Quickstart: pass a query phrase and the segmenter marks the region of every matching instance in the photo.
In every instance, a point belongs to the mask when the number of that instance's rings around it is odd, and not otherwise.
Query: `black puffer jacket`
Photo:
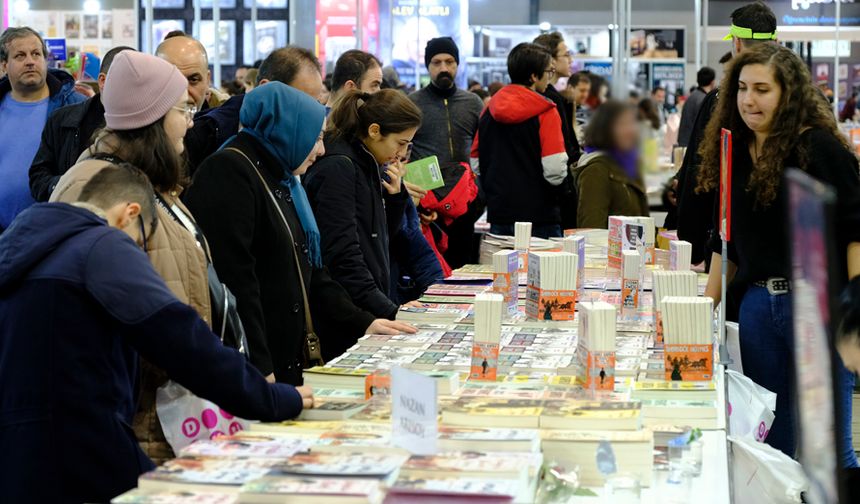
[[[389,231],[397,229],[404,213],[408,193],[403,186],[397,195],[390,195],[382,188],[379,167],[371,153],[360,142],[326,137],[326,155],[318,160],[308,171],[303,180],[320,229],[324,263],[330,270],[332,275],[350,294],[355,304],[378,317],[394,319],[399,307],[389,297],[390,284]]]

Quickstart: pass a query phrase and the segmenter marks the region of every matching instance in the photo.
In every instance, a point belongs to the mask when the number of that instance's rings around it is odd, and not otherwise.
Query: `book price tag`
[[[437,423],[437,385],[435,379],[395,366],[391,371],[392,413],[392,443],[396,446],[405,449],[414,454],[425,455],[435,454],[438,428]]]

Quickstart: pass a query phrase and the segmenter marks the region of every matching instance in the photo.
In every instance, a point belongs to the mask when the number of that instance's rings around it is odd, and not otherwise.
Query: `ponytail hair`
[[[422,114],[419,108],[401,91],[392,89],[385,89],[373,94],[369,94],[354,90],[346,92],[335,102],[329,117],[327,135],[334,138],[344,138],[348,140],[367,138],[368,128],[374,123],[379,125],[382,136],[394,133],[399,133],[408,129],[420,127],[422,119]]]

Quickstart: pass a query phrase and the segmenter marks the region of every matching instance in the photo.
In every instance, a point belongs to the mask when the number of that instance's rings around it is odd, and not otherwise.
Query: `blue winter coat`
[[[0,490],[2,502],[103,502],[135,486],[138,475],[154,467],[140,449],[130,426],[135,409],[138,353],[194,392],[240,417],[274,421],[295,417],[302,410],[300,394],[290,385],[270,385],[239,353],[223,346],[194,311],[174,298],[143,252],[126,234],[107,226],[105,221],[86,209],[59,203],[37,204],[21,213],[0,238]]]

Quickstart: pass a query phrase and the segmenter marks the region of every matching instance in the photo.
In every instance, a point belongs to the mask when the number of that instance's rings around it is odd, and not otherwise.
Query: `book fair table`
[[[472,265],[459,269],[443,284],[432,286],[421,300],[422,306],[402,309],[397,319],[415,324],[420,331],[415,335],[364,336],[342,356],[304,372],[304,383],[313,387],[317,406],[294,421],[271,424],[252,423],[249,431],[209,440],[207,435],[178,452],[179,457],[140,478],[139,488],[114,502],[157,502],[146,496],[181,491],[214,495],[208,502],[289,502],[376,503],[465,501],[530,503],[547,490],[540,476],[560,467],[576,472],[579,490],[550,502],[689,502],[728,503],[731,490],[726,432],[725,375],[713,354],[702,359],[676,359],[667,376],[666,353],[655,332],[651,272],[669,264],[663,252],[657,251],[652,265],[643,265],[639,299],[632,316],[600,318],[607,307],[620,315],[625,285],[619,273],[607,269],[607,245],[605,233],[585,233],[587,240],[575,318],[549,321],[549,310],[541,311],[540,320],[525,316],[526,295],[536,278],[524,272],[506,278],[518,284],[516,306],[503,306],[502,295],[493,292],[493,264]],[[545,251],[564,249],[562,242],[531,242]],[[577,270],[577,260],[558,263],[565,276]],[[492,237],[495,249],[513,248],[504,237]],[[666,320],[666,342],[673,341],[672,329],[678,320]],[[682,376],[699,375],[708,368],[707,380],[687,381]],[[697,277],[700,293],[706,279]]]

